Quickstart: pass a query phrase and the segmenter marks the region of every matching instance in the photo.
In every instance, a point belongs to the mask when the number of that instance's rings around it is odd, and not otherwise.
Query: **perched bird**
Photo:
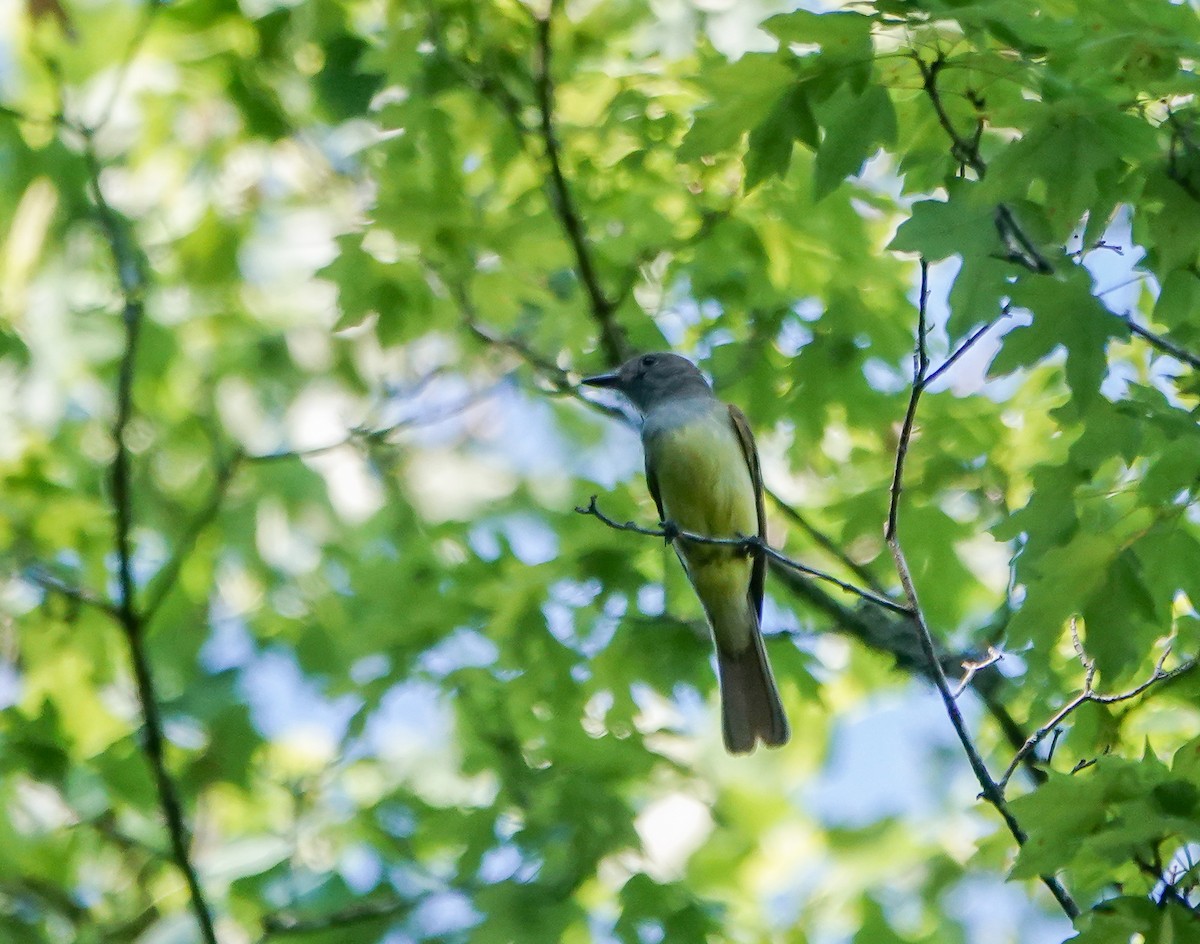
[[[621,391],[642,414],[646,478],[662,522],[683,531],[712,538],[765,537],[765,516],[759,459],[750,426],[741,410],[718,400],[701,372],[690,361],[672,353],[651,353],[632,358],[614,372],[585,378],[583,384]],[[766,561],[764,554],[736,547],[700,543],[676,536],[673,545],[705,610],[716,645],[725,747],[732,753],[747,753],[761,740],[769,746],[780,746],[789,739],[789,728],[763,644],[760,628]]]

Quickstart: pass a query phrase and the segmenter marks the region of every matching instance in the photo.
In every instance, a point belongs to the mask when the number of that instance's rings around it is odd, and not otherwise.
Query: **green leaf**
[[[743,135],[763,122],[780,101],[780,89],[789,87],[794,81],[794,73],[774,55],[748,54],[737,61],[706,73],[705,80],[713,97],[713,103],[698,111],[677,152],[680,161],[690,162],[735,148]]]
[[[847,86],[841,87],[828,99],[814,107],[824,134],[814,164],[814,199],[819,200],[833,192],[846,177],[858,173],[867,159],[874,154],[877,147],[893,142],[896,134],[896,119],[891,100],[886,91],[872,84],[859,94]]]
[[[848,81],[853,90],[860,93],[865,89],[869,76],[873,52],[871,38],[872,18],[856,12],[842,11],[818,13],[805,10],[796,11],[772,16],[762,23],[762,28],[775,36],[784,44],[819,45],[823,69],[833,71],[841,80]]]
[[[978,186],[964,180],[949,184],[947,200],[924,200],[914,204],[910,218],[901,224],[888,248],[894,251],[918,253],[931,262],[957,255],[972,260],[997,252],[999,245],[994,219],[995,209],[973,200]]]
[[[990,162],[983,188],[996,201],[1031,198],[1044,203],[1046,216],[1057,239],[1064,239],[1075,228],[1086,211],[1100,203],[1100,186],[1111,175],[1118,175],[1129,165],[1153,159],[1157,149],[1153,129],[1140,119],[1100,106],[1097,102],[1080,97],[1063,99],[1048,104],[1031,128]],[[1077,161],[1063,162],[1063,154],[1077,154]],[[1042,181],[1044,188],[1031,191],[1031,181]]]
[[[1012,878],[1034,878],[1043,874],[1053,874],[1068,866],[1085,838],[1105,822],[1103,805],[1104,783],[1095,776],[1071,777],[1052,773],[1049,780],[1033,792],[1010,801],[1010,810],[1030,835],[1028,841],[1021,847],[1011,873]]]
[[[1136,557],[1130,551],[1123,551],[1111,562],[1100,588],[1083,607],[1085,647],[1105,680],[1114,680],[1122,677],[1148,650],[1153,639],[1163,632],[1155,601],[1144,583]]]
[[[794,142],[799,140],[815,148],[818,140],[818,129],[804,87],[797,85],[782,95],[773,110],[750,134],[746,162],[746,189],[751,190],[770,176],[784,176],[791,161]]]
[[[1003,347],[989,368],[993,374],[1004,374],[1020,366],[1028,367],[1044,359],[1060,345],[1066,349],[1066,378],[1078,410],[1084,411],[1097,396],[1107,368],[1106,347],[1110,337],[1128,337],[1128,328],[1108,312],[1091,293],[1090,279],[1082,269],[1076,267],[1063,278],[1023,279],[1012,288],[1013,304],[1033,312],[1033,324],[1015,329],[1006,336]]]
[[[1170,272],[1163,284],[1153,310],[1153,320],[1173,331],[1182,329],[1188,332],[1181,337],[1194,337],[1197,332],[1195,327],[1200,308],[1200,277],[1194,271],[1187,269],[1175,269]]]

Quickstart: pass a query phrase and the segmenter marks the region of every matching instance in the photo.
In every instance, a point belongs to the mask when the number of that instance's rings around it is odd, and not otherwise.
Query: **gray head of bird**
[[[668,399],[680,399],[695,396],[711,396],[711,388],[699,369],[686,358],[667,352],[653,352],[631,358],[613,372],[583,378],[582,383],[591,386],[614,389],[625,395],[643,414],[656,405]]]

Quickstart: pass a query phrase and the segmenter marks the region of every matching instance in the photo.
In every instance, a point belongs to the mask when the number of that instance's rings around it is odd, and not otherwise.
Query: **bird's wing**
[[[758,529],[758,536],[765,542],[767,537],[763,485],[760,464],[754,437],[746,417],[738,407],[729,404],[728,409],[732,425],[739,441],[750,472],[755,494]],[[749,593],[760,620],[762,615],[766,562],[766,554],[758,550],[754,555]]]
[[[645,472],[648,488],[656,506],[660,523],[664,523],[666,519],[656,476],[653,471],[647,454],[645,462]]]

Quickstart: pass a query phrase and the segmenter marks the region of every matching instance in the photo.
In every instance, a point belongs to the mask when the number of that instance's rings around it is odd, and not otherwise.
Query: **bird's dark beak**
[[[604,388],[611,388],[618,387],[620,383],[620,375],[616,371],[611,373],[601,374],[583,378],[581,384]]]

